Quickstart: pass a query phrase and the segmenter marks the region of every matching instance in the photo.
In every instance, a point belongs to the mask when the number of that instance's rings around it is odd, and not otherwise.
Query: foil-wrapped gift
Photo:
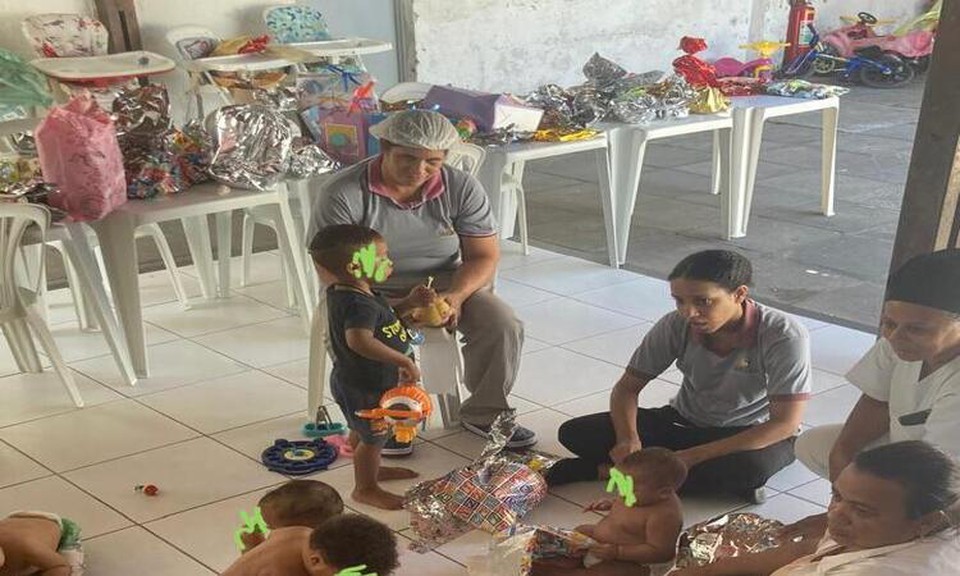
[[[335,172],[341,169],[341,164],[324,151],[319,145],[303,139],[297,139],[290,157],[290,161],[288,169],[288,175],[293,178],[300,179],[305,179]]]
[[[527,95],[524,100],[527,104],[544,110],[544,114],[540,124],[540,129],[574,129],[582,127],[574,119],[573,95],[563,88],[555,84],[548,84],[539,87],[533,92]]]
[[[587,62],[583,67],[582,71],[585,77],[594,84],[598,86],[609,86],[627,75],[627,71],[622,67],[614,62],[599,55],[599,53],[595,53]]]
[[[688,116],[690,103],[696,96],[696,92],[686,81],[682,76],[674,75],[650,87],[647,91],[657,99],[657,117],[661,119],[666,118],[682,118]]]
[[[805,80],[797,79],[789,79],[780,81],[773,82],[767,85],[766,90],[768,94],[809,99],[823,99],[836,96],[839,97],[849,92],[848,88],[838,86],[813,83]]]
[[[536,506],[546,496],[547,488],[544,478],[529,466],[503,457],[502,452],[515,427],[513,414],[508,412],[500,415],[492,425],[491,440],[479,458],[470,465],[455,470],[440,478],[421,483],[408,490],[404,500],[404,508],[411,513],[411,524],[418,539],[411,547],[422,552],[454,539],[471,530],[477,529],[492,533],[502,532],[516,525],[517,521]]]
[[[531,573],[534,561],[538,560],[558,558],[583,558],[596,541],[583,534],[567,529],[544,526],[518,525],[514,530],[494,536],[486,556],[469,558],[467,563],[469,576],[527,576]]]
[[[766,519],[754,513],[734,513],[725,515],[694,525],[681,534],[678,545],[678,551],[674,567],[681,568],[700,566],[714,562],[720,559],[758,553],[779,546],[781,542],[778,535],[783,526],[782,522]]]
[[[713,65],[694,55],[708,48],[706,43],[702,38],[686,37],[681,38],[679,47],[685,54],[674,60],[672,64],[676,73],[684,77],[687,82],[694,86],[707,86],[718,87],[716,72]]]
[[[690,112],[697,114],[712,114],[729,109],[730,103],[729,101],[719,88],[705,86],[696,89],[696,95],[689,105]]]
[[[294,133],[293,128],[283,115],[268,106],[246,104],[225,106],[210,114],[207,119],[207,128],[214,141],[214,150],[209,172],[214,179],[233,187],[265,191],[277,183],[286,174]]]

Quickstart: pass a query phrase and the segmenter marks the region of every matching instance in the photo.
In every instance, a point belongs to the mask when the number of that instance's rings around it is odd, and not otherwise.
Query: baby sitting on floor
[[[72,521],[52,513],[31,511],[22,511],[12,513],[0,521],[0,576],[24,576],[36,574],[46,576],[81,576],[83,572],[83,553],[80,541],[80,530],[77,524]]]
[[[596,541],[583,558],[544,558],[534,561],[532,574],[536,576],[603,575],[636,575],[647,573],[646,565],[667,562],[675,557],[677,539],[682,529],[683,521],[680,500],[676,493],[686,478],[686,466],[671,450],[653,447],[629,454],[611,473],[623,497],[595,502],[587,507],[586,511],[610,511],[599,523],[578,526],[575,531]]]

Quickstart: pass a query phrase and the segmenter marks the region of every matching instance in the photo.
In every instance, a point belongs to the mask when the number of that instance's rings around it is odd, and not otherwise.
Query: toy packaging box
[[[544,112],[540,109],[531,107],[509,95],[487,93],[446,86],[435,86],[430,89],[420,107],[428,109],[436,109],[447,116],[472,119],[480,131],[485,133],[512,126],[515,131],[530,132],[537,130]]]
[[[301,111],[301,117],[314,139],[323,150],[342,163],[351,164],[378,153],[380,149],[378,140],[370,135],[369,131],[371,127],[386,118],[385,114],[378,112],[369,112],[337,110],[326,109],[320,106],[314,106]]]

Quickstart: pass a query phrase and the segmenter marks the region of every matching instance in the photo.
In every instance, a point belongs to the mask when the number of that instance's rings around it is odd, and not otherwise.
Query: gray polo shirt
[[[443,270],[453,270],[460,262],[460,236],[486,237],[496,234],[496,224],[487,195],[476,178],[460,170],[444,165],[442,169],[443,192],[418,204],[407,206],[400,206],[390,198],[371,192],[369,185],[368,166],[379,157],[374,157],[348,168],[326,182],[317,197],[312,213],[307,235],[308,244],[321,227],[336,224],[362,224],[380,232],[386,239],[396,274],[422,275]]]
[[[708,349],[690,329],[687,321],[678,311],[667,314],[649,331],[633,355],[627,369],[639,377],[657,377],[675,361],[684,376],[679,393],[670,403],[680,414],[698,426],[711,427],[752,426],[769,420],[769,398],[804,399],[811,395],[812,371],[808,333],[803,325],[779,311],[748,300],[746,329],[741,336],[741,345],[726,356],[720,356]]]

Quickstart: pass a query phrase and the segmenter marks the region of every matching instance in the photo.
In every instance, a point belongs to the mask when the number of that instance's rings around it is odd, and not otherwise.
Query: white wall
[[[701,36],[708,40],[707,58],[728,55],[743,57],[745,52],[737,46],[755,38],[781,39],[785,33],[789,0],[412,0],[418,81],[447,83],[484,90],[524,92],[548,82],[570,85],[582,82],[581,66],[596,50],[636,73],[653,68],[669,69],[671,61],[681,53],[675,49],[683,35]],[[865,10],[874,12],[878,17],[902,20],[918,13],[926,0],[817,0],[818,25],[825,31],[839,25],[839,15]]]

